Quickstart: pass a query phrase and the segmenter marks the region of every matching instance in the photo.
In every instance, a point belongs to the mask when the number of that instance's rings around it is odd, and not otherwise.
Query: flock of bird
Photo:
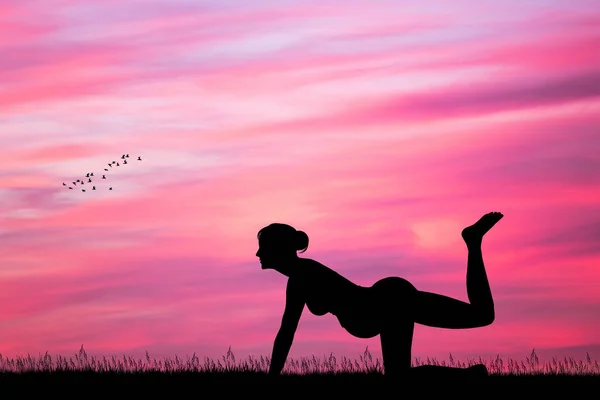
[[[94,173],[90,172],[85,175],[84,178],[87,178],[87,182],[85,179],[78,179],[72,182],[72,186],[64,182],[62,184],[63,186],[69,188],[67,189],[73,190],[78,185],[83,186],[87,183],[93,183],[92,177],[94,177]],[[129,154],[123,154],[121,157],[123,165],[128,164],[127,158],[130,158]],[[111,169],[115,164],[118,168],[121,164],[117,161],[113,161],[107,164]],[[106,174],[102,174],[102,180],[107,179]],[[91,190],[97,190],[95,185],[92,185]],[[137,161],[142,161],[141,156],[138,156]],[[108,168],[104,168],[105,173],[110,170]],[[82,192],[86,192],[86,188],[81,188]],[[112,186],[109,186],[109,190],[113,190]]]

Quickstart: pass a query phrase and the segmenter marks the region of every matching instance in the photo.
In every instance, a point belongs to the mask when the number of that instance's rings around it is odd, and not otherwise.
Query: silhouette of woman
[[[330,313],[336,316],[341,326],[354,336],[360,338],[370,338],[380,335],[385,376],[396,376],[421,372],[449,372],[455,375],[459,371],[468,371],[488,375],[484,364],[468,368],[425,366],[411,368],[411,350],[415,323],[437,328],[461,329],[481,327],[492,324],[495,317],[494,305],[484,265],[481,247],[483,237],[504,215],[498,212],[491,212],[483,216],[474,224],[464,229],[462,235],[468,250],[466,281],[469,303],[442,295],[418,290],[408,281],[399,277],[388,277],[380,280],[369,287],[359,286],[322,264],[312,259],[298,257],[297,251],[303,252],[308,248],[309,239],[306,233],[285,224],[273,223],[261,229],[258,233],[259,248],[256,254],[263,269],[273,269],[287,276],[286,303],[281,325],[274,342],[269,375],[278,375],[284,367],[304,306],[315,315],[320,316]]]

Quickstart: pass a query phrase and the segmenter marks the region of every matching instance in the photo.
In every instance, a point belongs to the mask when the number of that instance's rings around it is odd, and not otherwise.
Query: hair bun
[[[307,234],[303,231],[299,230],[295,232],[295,246],[297,251],[299,251],[304,252],[307,248],[309,243],[309,239]]]

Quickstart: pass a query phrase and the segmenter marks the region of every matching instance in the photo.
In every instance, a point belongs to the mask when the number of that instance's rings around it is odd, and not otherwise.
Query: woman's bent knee
[[[493,308],[490,310],[482,311],[482,314],[480,318],[481,320],[481,326],[488,326],[492,324],[495,320],[495,312]]]

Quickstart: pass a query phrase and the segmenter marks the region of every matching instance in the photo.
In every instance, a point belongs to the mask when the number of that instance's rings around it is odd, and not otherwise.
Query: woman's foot
[[[503,214],[499,212],[491,212],[481,217],[477,222],[470,226],[465,228],[462,232],[462,236],[464,240],[468,247],[481,245],[483,237],[503,216]]]

